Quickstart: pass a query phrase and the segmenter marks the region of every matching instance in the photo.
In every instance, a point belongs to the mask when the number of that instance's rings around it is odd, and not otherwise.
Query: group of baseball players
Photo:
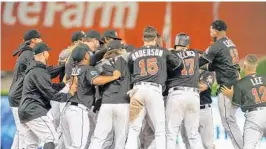
[[[266,78],[256,74],[257,58],[254,54],[246,56],[243,67],[246,76],[241,80],[238,54],[235,44],[226,36],[227,26],[223,20],[215,20],[210,26],[211,44],[204,53],[199,50],[190,48],[190,36],[184,33],[180,33],[176,35],[174,47],[170,49],[163,48],[162,38],[154,27],[148,26],[144,29],[142,37],[143,46],[139,48],[124,44],[117,34],[115,30],[106,30],[102,36],[95,29],[87,32],[80,31],[73,33],[70,45],[59,54],[59,64],[51,67],[47,64],[50,49],[46,43],[42,41],[40,33],[36,30],[29,30],[24,35],[24,41],[17,50],[15,50],[13,56],[18,56],[14,71],[13,79],[9,93],[9,101],[13,114],[17,129],[11,149],[36,149],[41,146],[45,149],[159,149],[179,149],[178,136],[181,135],[187,149],[215,149],[211,103],[211,88],[216,79],[219,86],[217,94],[219,109],[223,126],[227,132],[235,149],[254,149],[266,130],[266,120],[263,116],[266,112]],[[235,112],[239,106],[245,114],[246,118],[243,136],[236,122]],[[53,83],[51,79],[59,77],[60,83]]]

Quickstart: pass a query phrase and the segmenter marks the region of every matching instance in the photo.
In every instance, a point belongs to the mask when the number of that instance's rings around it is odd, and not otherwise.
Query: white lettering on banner
[[[25,26],[34,26],[41,23],[46,27],[52,27],[56,20],[60,20],[61,25],[65,28],[71,28],[82,27],[89,28],[95,26],[95,19],[99,19],[99,28],[106,28],[110,27],[117,28],[134,28],[136,25],[139,10],[139,6],[137,2],[121,2],[117,3],[113,2],[104,2],[106,3],[98,2],[93,3],[75,2],[66,3],[58,2],[47,2],[45,7],[44,3],[40,2],[23,2],[18,3],[17,11],[14,8],[16,3],[5,3],[3,18],[3,22],[7,25],[21,24]],[[97,12],[101,14],[100,18],[95,18]],[[40,16],[42,11],[44,15],[43,17]],[[55,15],[60,12],[60,15]],[[55,18],[59,16],[61,18]],[[41,17],[44,20],[40,20]],[[17,12],[17,14],[12,13]],[[111,15],[114,14],[114,16]]]
[[[96,2],[92,3],[88,3],[87,6],[87,10],[85,20],[85,25],[86,29],[88,27],[92,27],[94,23],[96,13],[96,9],[97,10],[102,7],[102,3],[100,2]],[[100,19],[98,18],[97,18],[95,19]]]
[[[31,25],[36,25],[38,23],[39,19],[39,15],[31,16],[27,15],[30,13],[32,13],[39,14],[41,11],[41,3],[37,2],[23,2],[22,4],[21,2],[18,8],[18,17],[21,22],[21,24],[28,25],[28,26]]]
[[[81,27],[82,23],[82,20],[84,12],[84,6],[86,6],[82,3],[78,2],[70,2],[68,3],[67,4],[67,5],[71,5],[75,4],[77,6],[74,8],[70,8],[63,12],[62,14],[61,21],[63,25],[64,23],[65,28],[70,28]],[[71,17],[73,17],[74,15],[74,19],[71,19]]]
[[[12,2],[9,2],[5,4],[5,8],[3,14],[3,23],[7,24],[8,25],[14,25],[16,21],[16,17],[13,16],[14,4],[16,3]]]
[[[55,13],[61,11],[65,8],[64,4],[60,3],[52,2],[48,2],[46,6],[46,10],[43,24],[44,26],[49,27],[53,26],[55,18]]]

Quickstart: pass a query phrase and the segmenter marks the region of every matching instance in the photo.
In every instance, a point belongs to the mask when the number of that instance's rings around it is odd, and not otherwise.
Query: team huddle
[[[190,36],[184,33],[177,34],[173,48],[169,49],[163,48],[162,38],[154,27],[148,26],[144,29],[142,37],[143,46],[139,48],[124,44],[114,30],[106,30],[101,37],[99,32],[92,30],[85,32],[80,31],[73,33],[71,40],[72,44],[60,53],[58,65],[52,66],[47,65],[50,49],[46,43],[42,41],[40,33],[36,30],[29,30],[24,35],[24,41],[12,56],[18,56],[15,67],[13,79],[9,94],[9,101],[17,129],[11,149],[36,149],[41,146],[46,149],[179,149],[178,136],[181,135],[187,149],[215,149],[214,138],[211,103],[212,105],[211,88],[216,79],[219,86],[217,93],[219,109],[223,126],[230,138],[235,149],[254,149],[266,131],[266,120],[263,116],[266,112],[266,78],[256,74],[257,58],[254,54],[246,56],[243,69],[246,76],[241,79],[238,52],[236,46],[226,35],[227,26],[223,20],[215,20],[210,27],[210,34],[213,41],[206,51],[190,48]],[[239,106],[245,114],[246,118],[243,136],[236,122],[235,112]],[[53,83],[51,79],[59,77],[60,83]]]

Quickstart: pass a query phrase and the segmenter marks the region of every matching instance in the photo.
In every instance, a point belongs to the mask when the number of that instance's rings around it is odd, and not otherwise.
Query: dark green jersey
[[[249,109],[259,107],[266,107],[266,78],[265,76],[261,76],[256,74],[254,74],[246,76],[236,83],[234,87],[234,93],[232,101],[233,103],[241,107],[241,110],[244,112]]]

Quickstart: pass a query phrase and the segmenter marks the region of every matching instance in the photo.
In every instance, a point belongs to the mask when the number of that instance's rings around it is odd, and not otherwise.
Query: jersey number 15
[[[140,73],[141,76],[147,76],[148,74],[151,75],[155,75],[158,71],[159,68],[158,67],[157,62],[157,58],[151,58],[147,59],[143,59],[139,61]]]

